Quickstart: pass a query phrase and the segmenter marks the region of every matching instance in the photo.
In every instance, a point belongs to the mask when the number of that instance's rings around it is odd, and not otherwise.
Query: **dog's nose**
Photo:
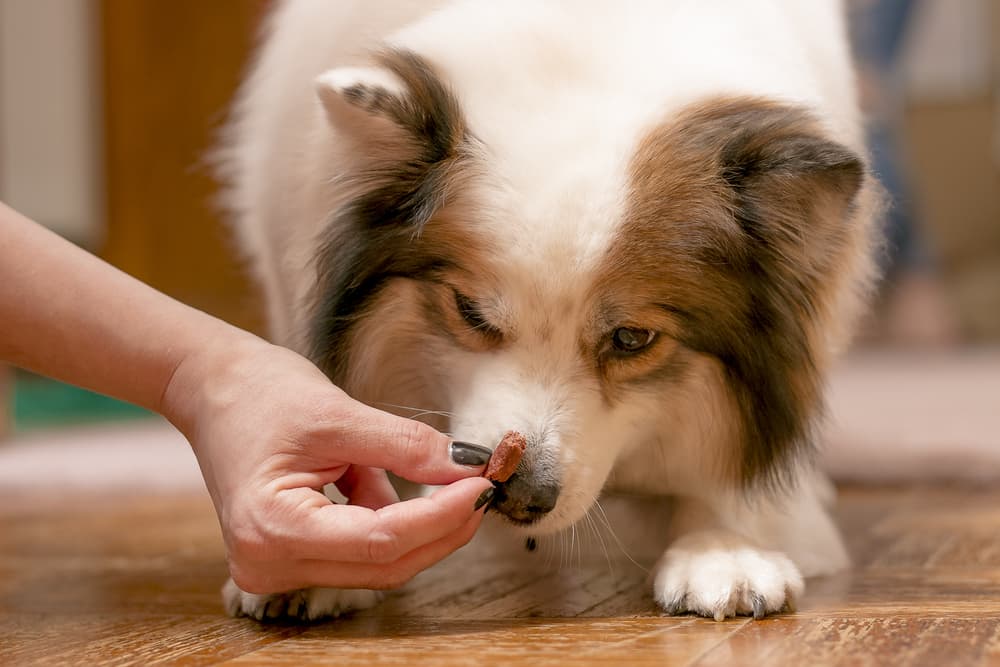
[[[547,481],[541,482],[532,476],[518,471],[506,482],[498,486],[492,508],[518,523],[532,523],[540,519],[555,507],[560,491],[560,485],[556,482]]]

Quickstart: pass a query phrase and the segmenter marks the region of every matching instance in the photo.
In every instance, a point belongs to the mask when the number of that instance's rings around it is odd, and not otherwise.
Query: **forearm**
[[[183,360],[207,349],[220,349],[256,338],[211,316],[184,305],[151,288],[39,226],[0,203],[0,359],[33,371],[162,412],[168,411],[162,399],[173,372]]]

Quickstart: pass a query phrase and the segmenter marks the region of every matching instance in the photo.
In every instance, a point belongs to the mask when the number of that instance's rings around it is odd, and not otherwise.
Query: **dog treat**
[[[484,473],[484,477],[494,482],[501,483],[506,482],[513,474],[526,449],[526,438],[516,431],[509,431],[503,437],[495,449]]]

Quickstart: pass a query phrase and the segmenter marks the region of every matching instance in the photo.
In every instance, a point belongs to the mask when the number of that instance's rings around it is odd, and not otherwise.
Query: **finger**
[[[386,571],[376,573],[376,577],[363,585],[367,588],[380,589],[397,589],[418,574],[436,564],[467,544],[474,536],[484,518],[484,512],[476,512],[458,530],[436,541],[412,551],[395,563],[391,564]]]
[[[295,578],[282,583],[281,590],[304,587],[360,588],[381,590],[399,588],[419,573],[442,560],[469,542],[482,522],[483,512],[477,512],[457,529],[437,540],[414,550],[392,563],[383,564],[331,562],[316,560],[301,561],[292,568],[286,568],[290,576]]]
[[[375,511],[362,507],[350,505],[325,505],[313,507],[297,525],[301,532],[296,540],[295,557],[306,559],[311,558],[345,562],[386,564],[396,561],[409,552],[440,539],[463,526],[475,512],[476,501],[485,490],[492,488],[491,483],[480,477],[457,482],[437,490],[430,496],[392,504]]]
[[[349,411],[331,415],[330,429],[338,434],[337,455],[340,459],[354,464],[385,469],[412,481],[427,484],[446,484],[463,478],[477,476],[482,473],[491,453],[491,448],[469,443],[458,443],[452,448],[452,440],[426,424],[397,416],[357,403],[352,403]]]
[[[347,497],[350,504],[374,510],[399,502],[398,494],[389,480],[384,470],[363,466],[351,466],[348,470],[337,482],[338,489]]]

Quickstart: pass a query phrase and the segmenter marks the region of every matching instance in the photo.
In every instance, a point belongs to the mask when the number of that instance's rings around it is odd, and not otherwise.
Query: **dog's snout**
[[[560,493],[560,485],[556,482],[539,480],[534,476],[518,470],[507,482],[498,485],[493,508],[516,522],[528,524],[539,520],[555,507]]]

